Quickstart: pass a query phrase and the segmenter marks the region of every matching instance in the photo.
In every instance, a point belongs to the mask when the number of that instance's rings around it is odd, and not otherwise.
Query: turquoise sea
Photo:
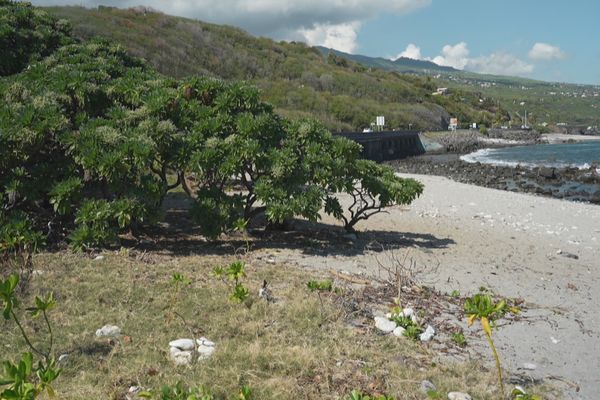
[[[514,166],[518,165],[525,166],[576,167],[582,169],[587,169],[594,163],[600,167],[600,141],[590,141],[590,142],[551,144],[545,144],[488,149],[484,149],[462,156],[461,159],[468,162],[478,162],[497,165],[501,165]]]

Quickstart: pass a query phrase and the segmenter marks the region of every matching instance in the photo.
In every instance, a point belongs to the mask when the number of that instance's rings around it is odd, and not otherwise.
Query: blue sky
[[[142,5],[170,14],[216,23],[238,26],[255,35],[287,40],[301,40],[313,45],[322,45],[353,53],[392,58],[401,54],[415,58],[425,59],[471,71],[523,76],[541,80],[579,83],[600,84],[600,0],[344,0],[81,0],[32,0],[35,5],[49,5],[70,4],[95,7],[101,4],[125,8]]]
[[[516,74],[543,80],[600,84],[600,1],[592,0],[559,1],[507,0],[500,1],[470,0],[433,0],[431,4],[405,15],[380,15],[363,24],[357,36],[357,47],[354,51],[365,55],[390,57],[398,55],[411,43],[419,47],[422,57],[434,58],[441,53],[443,46],[465,42],[469,51],[469,58],[486,57],[499,53],[511,55],[533,68],[531,72],[521,71]],[[528,54],[536,43],[544,43],[560,49],[558,57],[547,54],[533,58]]]

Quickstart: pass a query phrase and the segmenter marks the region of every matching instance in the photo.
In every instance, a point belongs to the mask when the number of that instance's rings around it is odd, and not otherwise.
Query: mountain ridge
[[[313,46],[327,56],[331,51],[337,55],[344,57],[370,67],[374,67],[392,70],[396,70],[400,72],[421,72],[422,70],[429,71],[452,72],[457,72],[460,71],[452,67],[444,66],[439,65],[431,61],[423,60],[418,60],[405,57],[400,57],[395,60],[391,60],[381,57],[372,57],[359,54],[353,54],[322,46]]]

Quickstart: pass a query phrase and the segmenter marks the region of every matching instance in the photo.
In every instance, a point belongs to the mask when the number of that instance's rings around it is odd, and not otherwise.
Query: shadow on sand
[[[188,205],[182,196],[175,195],[166,201],[165,220],[156,227],[146,230],[139,240],[131,239],[126,241],[128,245],[142,251],[152,251],[174,256],[197,255],[220,255],[233,254],[249,245],[253,250],[272,249],[300,250],[303,254],[322,256],[352,256],[364,254],[368,252],[380,252],[386,250],[415,247],[427,249],[446,248],[456,243],[451,238],[439,238],[430,234],[408,232],[373,230],[357,233],[355,237],[346,233],[341,226],[310,222],[303,220],[293,220],[286,230],[272,230],[259,227],[251,230],[247,235],[231,234],[214,241],[207,241],[189,218]]]

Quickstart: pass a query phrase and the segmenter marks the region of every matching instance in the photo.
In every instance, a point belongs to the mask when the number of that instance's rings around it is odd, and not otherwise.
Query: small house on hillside
[[[389,160],[395,160],[417,155],[424,154],[425,150],[417,131],[382,131],[378,132],[351,132],[335,133],[335,135],[342,136],[354,141],[362,145],[362,157],[371,160],[378,162]]]

